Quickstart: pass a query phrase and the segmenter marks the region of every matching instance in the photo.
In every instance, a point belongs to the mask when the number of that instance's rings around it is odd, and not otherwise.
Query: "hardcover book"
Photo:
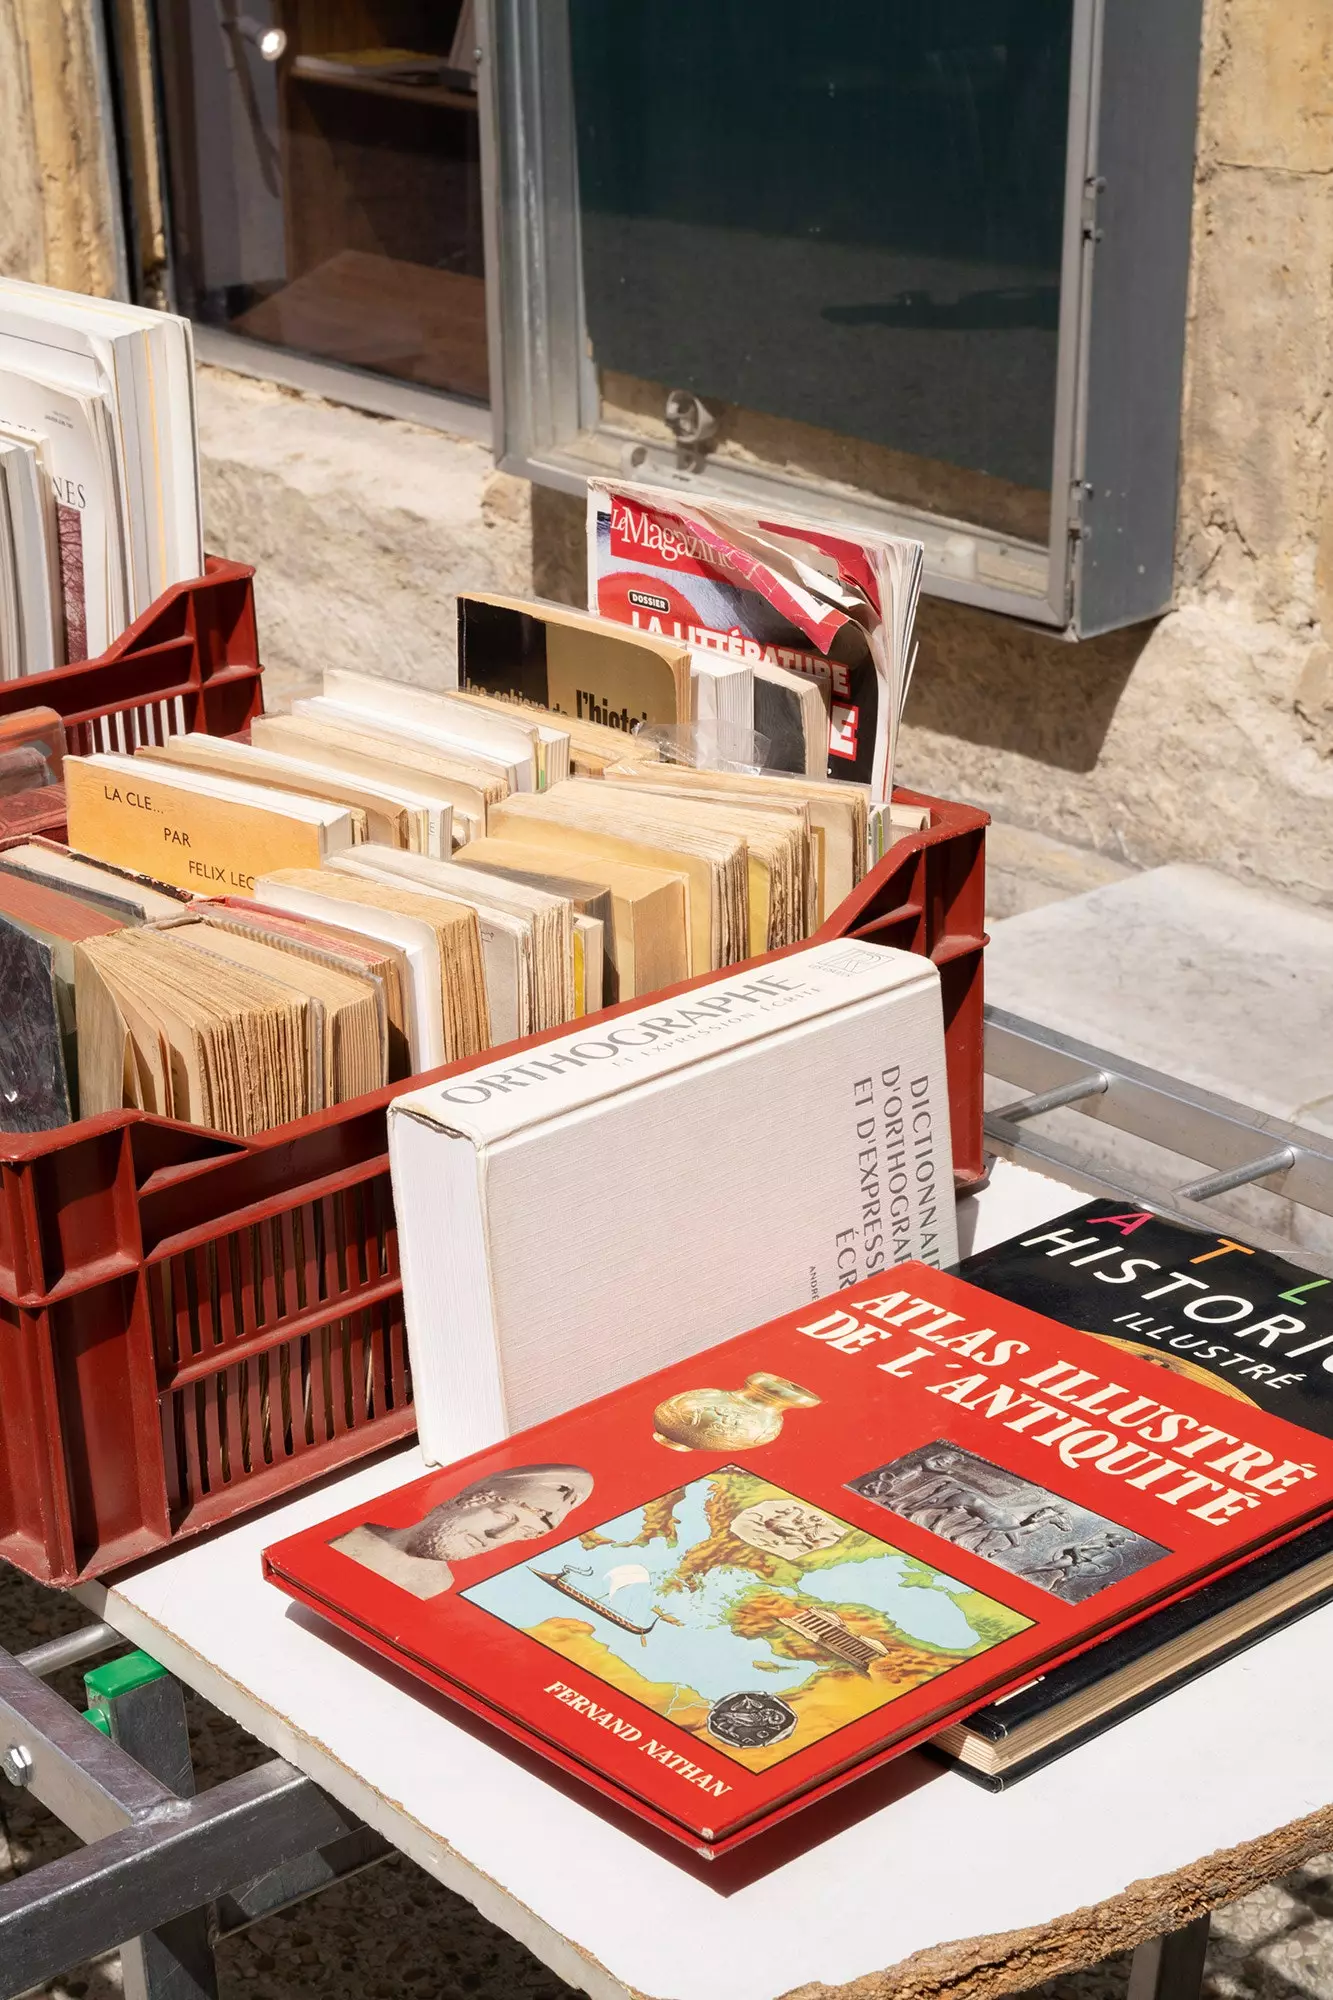
[[[940,1733],[929,1747],[973,1781],[992,1791],[1004,1790],[1333,1598],[1333,1520],[1325,1520],[1060,1665]]]
[[[1235,1403],[919,1263],[906,1263],[684,1361],[269,1548],[265,1572],[282,1588],[388,1659],[706,1857],[720,1854],[1070,1656],[1328,1515],[1333,1505],[1333,1447],[1265,1412]]]
[[[1333,1282],[1228,1236],[1208,1234],[1116,1200],[1091,1201],[965,1262],[960,1269],[974,1284],[1085,1330],[1173,1374],[1211,1384],[1234,1401],[1267,1409],[1326,1437],[1333,1435],[1333,1374],[1322,1363],[1333,1350]],[[1327,1600],[1333,1589],[1333,1528],[1320,1526],[1087,1652],[946,1732],[933,1746],[972,1778],[994,1789],[1005,1788]]]
[[[1208,1384],[1235,1401],[1257,1407],[1327,1437],[1333,1437],[1333,1280],[1227,1236],[1209,1234],[1113,1199],[1086,1202],[1055,1219],[966,1261],[960,1268],[971,1283],[1078,1328],[1182,1377]]]

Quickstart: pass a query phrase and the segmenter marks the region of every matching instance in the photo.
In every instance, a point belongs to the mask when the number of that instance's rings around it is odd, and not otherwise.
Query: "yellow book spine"
[[[585,997],[586,973],[585,964],[585,947],[583,935],[576,928],[573,933],[573,963],[574,1017],[579,1018],[586,1014]]]
[[[144,761],[143,778],[134,778],[79,758],[66,758],[64,767],[69,843],[76,850],[204,896],[253,895],[255,876],[286,867],[320,867],[323,856],[320,827],[276,811],[190,792],[171,782],[168,767]]]

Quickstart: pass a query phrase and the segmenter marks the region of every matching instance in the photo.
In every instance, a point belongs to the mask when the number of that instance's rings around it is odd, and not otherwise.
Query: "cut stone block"
[[[1176,864],[1004,920],[995,927],[987,953],[986,992],[990,1004],[1314,1132],[1333,1135],[1333,921],[1314,909],[1265,894],[1202,868]],[[1197,1178],[1200,1169],[1073,1110],[1053,1113],[1033,1127],[1070,1146],[1094,1171],[1100,1164],[1155,1188]],[[1333,1248],[1333,1223],[1293,1208],[1263,1189],[1239,1190],[1214,1204],[1220,1223],[1250,1221],[1309,1247]],[[996,1105],[1015,1095],[991,1086]]]

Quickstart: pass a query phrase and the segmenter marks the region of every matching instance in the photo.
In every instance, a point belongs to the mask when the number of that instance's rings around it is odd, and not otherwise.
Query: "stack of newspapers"
[[[0,679],[12,680],[99,655],[171,584],[201,574],[203,566],[191,329],[187,320],[114,301],[79,296],[0,277]]]

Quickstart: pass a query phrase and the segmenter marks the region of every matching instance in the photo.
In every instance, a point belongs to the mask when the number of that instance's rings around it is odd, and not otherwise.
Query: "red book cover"
[[[857,1284],[271,1547],[263,1560],[272,1581],[393,1661],[703,1854],[715,1856],[1053,1665],[1326,1514],[1333,1505],[1333,1443],[916,1262]]]

